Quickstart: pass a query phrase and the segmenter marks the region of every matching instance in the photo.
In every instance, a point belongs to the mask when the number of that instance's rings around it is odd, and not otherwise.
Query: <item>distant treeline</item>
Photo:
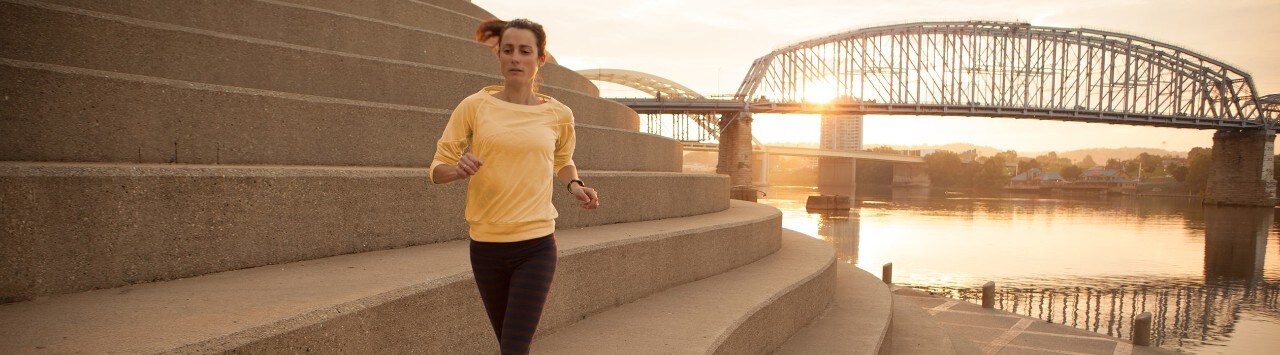
[[[1020,157],[1016,151],[1009,150],[982,156],[972,149],[961,153],[940,149],[924,157],[929,166],[929,174],[933,186],[940,188],[998,189],[1006,185],[1016,173],[1039,167],[1040,171],[1057,173],[1070,182],[1078,180],[1084,171],[1092,167],[1119,170],[1132,179],[1153,183],[1177,183],[1193,194],[1204,194],[1212,164],[1212,148],[1192,148],[1185,156],[1151,154],[1144,152],[1131,159],[1111,158],[1098,163],[1091,154],[1077,160],[1051,152],[1032,157]],[[817,181],[817,158],[806,157],[774,156],[770,159],[770,185],[815,185]],[[893,179],[893,163],[864,160],[857,165],[857,180],[858,184],[889,185]],[[715,167],[715,153],[693,152],[685,156],[686,166],[692,163]],[[895,153],[900,151],[886,146],[867,149],[874,152]],[[1274,161],[1276,171],[1280,171],[1280,154]]]

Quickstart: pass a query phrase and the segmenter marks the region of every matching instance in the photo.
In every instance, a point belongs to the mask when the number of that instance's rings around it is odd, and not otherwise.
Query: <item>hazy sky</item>
[[[737,89],[752,61],[778,47],[817,36],[871,26],[924,21],[989,20],[1026,22],[1042,26],[1091,28],[1130,34],[1186,48],[1230,64],[1252,75],[1260,93],[1280,93],[1280,0],[1085,0],[1063,1],[1012,0],[929,1],[801,0],[682,1],[668,0],[619,1],[551,0],[543,1],[473,0],[502,19],[524,17],[542,23],[549,34],[548,48],[561,64],[572,69],[615,68],[646,72],[670,79],[705,94],[730,93]],[[1195,146],[1211,146],[1212,131],[1009,119],[953,117],[867,116],[864,144],[938,144],[964,142],[1022,151],[1066,150],[1090,147],[1149,147],[1183,151]],[[817,141],[817,118],[804,115],[757,115],[754,132],[761,141]],[[600,85],[604,96],[625,94],[616,86]]]

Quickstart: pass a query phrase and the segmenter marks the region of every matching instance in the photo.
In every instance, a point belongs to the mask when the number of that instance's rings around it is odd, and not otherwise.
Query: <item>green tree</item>
[[[1013,150],[1009,150],[1001,152],[995,154],[993,158],[997,158],[1001,159],[1001,162],[1010,162],[1017,161],[1018,157],[1018,153]]]
[[[1030,169],[1035,168],[1039,168],[1044,171],[1044,167],[1039,160],[1033,159],[1028,159],[1024,160],[1018,160],[1018,167],[1017,172],[1024,172]]]
[[[888,185],[892,183],[893,179],[893,163],[881,161],[863,160],[857,161],[856,181],[861,184]],[[887,146],[878,146],[867,150],[871,152],[882,153],[896,153],[899,151]]]
[[[1056,152],[1050,152],[1046,154],[1038,156],[1035,158],[1039,163],[1040,168],[1045,171],[1060,171],[1064,166],[1073,165],[1073,163],[1069,158],[1058,156]]]
[[[1149,175],[1157,171],[1160,167],[1163,160],[1162,157],[1149,154],[1144,152],[1139,155],[1137,159],[1140,163],[1141,169],[1144,175]]]
[[[1008,182],[1009,177],[1005,175],[1004,170],[1005,160],[998,155],[987,160],[982,163],[980,170],[975,174],[974,178],[973,187],[981,189],[998,189],[1004,186]]]
[[[1170,173],[1177,182],[1185,182],[1188,175],[1189,171],[1188,167],[1184,166],[1176,166],[1171,169]]]
[[[1078,166],[1074,165],[1066,165],[1059,170],[1059,174],[1065,179],[1069,181],[1073,181],[1079,178],[1083,172],[1083,169]]]
[[[1098,166],[1091,155],[1086,155],[1077,166],[1083,169],[1088,169],[1093,167]]]
[[[1207,148],[1195,147],[1188,154],[1188,172],[1185,181],[1187,185],[1188,192],[1200,194],[1204,194],[1206,187],[1212,164],[1212,152],[1211,148]]]
[[[923,158],[928,165],[929,175],[932,185],[938,187],[945,188],[962,186],[968,180],[964,168],[962,161],[959,155],[949,151],[938,151]]]
[[[1124,161],[1122,165],[1123,171],[1129,175],[1130,177],[1135,179],[1139,177],[1139,173],[1138,175],[1140,165],[1138,159]]]

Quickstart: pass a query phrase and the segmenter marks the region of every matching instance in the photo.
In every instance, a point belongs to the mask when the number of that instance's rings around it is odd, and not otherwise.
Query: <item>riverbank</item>
[[[1138,354],[1175,354],[1179,352],[1154,346],[1134,346],[1129,340],[1109,336],[1000,310],[984,309],[980,305],[930,294],[916,289],[894,286],[892,292],[895,307],[917,307],[924,312],[915,312],[917,318],[924,316],[937,323],[954,344],[958,354],[1066,353],[1109,354],[1121,355]],[[907,322],[923,323],[925,319],[907,319]]]
[[[836,248],[839,261],[853,263],[867,272],[879,273],[883,263],[895,263],[895,285],[925,290],[970,303],[981,293],[977,286],[992,280],[999,284],[997,309],[1105,336],[1127,337],[1131,318],[1142,311],[1152,312],[1154,341],[1164,349],[1196,354],[1265,354],[1280,328],[1280,264],[1265,261],[1280,253],[1279,210],[1271,208],[1222,207],[1202,204],[1198,199],[1179,196],[1097,195],[1050,196],[1009,194],[969,189],[907,189],[859,185],[855,192],[848,189],[805,187],[768,187],[760,201],[782,210],[784,226],[830,242]],[[808,196],[820,194],[854,196],[852,209],[814,213],[804,208]]]

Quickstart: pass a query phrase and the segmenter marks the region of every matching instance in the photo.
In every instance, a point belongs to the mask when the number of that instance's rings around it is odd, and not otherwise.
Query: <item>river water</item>
[[[768,187],[760,202],[779,208],[784,214],[783,226],[832,243],[841,262],[851,263],[878,276],[884,263],[894,263],[894,283],[980,304],[982,283],[994,280],[998,287],[997,308],[1126,339],[1130,339],[1132,318],[1143,311],[1152,312],[1154,342],[1163,348],[1198,354],[1271,354],[1280,352],[1280,221],[1275,208],[1210,207],[1185,198],[1116,196],[1064,197],[944,193],[940,191],[859,186],[852,210],[832,212],[805,211],[806,196],[822,194],[850,195],[848,190],[819,190],[812,187]]]

